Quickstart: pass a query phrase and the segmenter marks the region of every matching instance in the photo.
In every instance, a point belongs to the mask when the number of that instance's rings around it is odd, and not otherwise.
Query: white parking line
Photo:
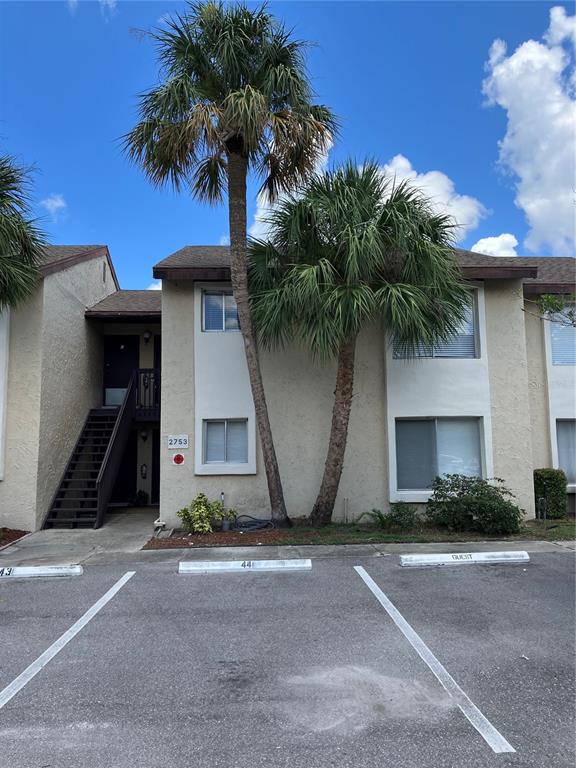
[[[452,696],[467,719],[480,734],[495,753],[512,753],[516,751],[473,703],[398,610],[373,580],[363,567],[355,566],[355,570],[380,603],[408,641],[427,665],[448,693]]]
[[[129,580],[134,575],[136,571],[129,571],[122,576],[92,607],[43,653],[22,672],[19,676],[0,692],[0,709],[4,707],[26,684],[47,665],[50,660],[56,656],[117,593]]]

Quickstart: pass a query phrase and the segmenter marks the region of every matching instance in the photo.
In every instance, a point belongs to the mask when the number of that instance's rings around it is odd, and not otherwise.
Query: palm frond
[[[35,288],[39,275],[38,267],[43,261],[45,254],[46,237],[30,214],[31,170],[18,164],[11,156],[0,156],[0,311],[6,307],[13,307],[29,296]]]

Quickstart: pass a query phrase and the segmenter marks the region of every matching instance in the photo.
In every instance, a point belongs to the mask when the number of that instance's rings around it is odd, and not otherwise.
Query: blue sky
[[[340,117],[343,128],[329,159],[376,157],[390,172],[411,176],[463,221],[461,245],[469,248],[484,238],[498,238],[490,247],[499,254],[564,253],[573,247],[572,212],[567,206],[574,149],[567,147],[566,118],[571,131],[574,90],[568,79],[573,57],[574,26],[566,4],[537,2],[287,2],[270,3],[270,8],[302,37],[317,43],[309,52],[309,67],[319,100],[330,105]],[[185,244],[220,242],[227,234],[226,209],[206,207],[187,196],[153,188],[121,153],[119,139],[136,120],[136,95],[157,82],[157,68],[152,44],[133,30],[153,27],[164,14],[184,7],[178,2],[63,2],[5,2],[0,5],[0,140],[2,149],[37,167],[34,190],[36,209],[53,243],[108,243],[123,287],[148,287],[154,263]],[[250,218],[256,213],[256,183],[249,190]]]

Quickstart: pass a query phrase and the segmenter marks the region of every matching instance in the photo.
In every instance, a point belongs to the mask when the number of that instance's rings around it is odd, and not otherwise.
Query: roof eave
[[[153,269],[153,277],[156,279],[171,280],[194,281],[215,281],[217,282],[230,280],[230,267],[169,267],[155,266]]]
[[[538,282],[534,283],[524,283],[524,295],[529,296],[548,294],[571,295],[576,293],[576,283],[541,283]]]
[[[120,291],[120,286],[110,254],[107,245],[101,247],[97,247],[89,251],[76,253],[63,259],[43,264],[39,266],[39,271],[42,277],[45,277],[63,271],[80,263],[86,262],[103,256],[106,258],[116,289]]]
[[[471,265],[461,267],[462,274],[469,279],[477,279],[488,280],[536,278],[539,269],[535,266],[507,266],[503,267],[497,266],[477,266]]]

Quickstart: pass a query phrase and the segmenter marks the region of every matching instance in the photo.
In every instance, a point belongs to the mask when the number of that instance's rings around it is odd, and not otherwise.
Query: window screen
[[[204,422],[204,463],[228,463],[232,464],[247,463],[248,459],[247,430],[247,420],[210,420]]]
[[[418,419],[396,420],[397,489],[401,490],[428,490],[436,476],[448,474],[461,474],[471,476],[481,476],[480,424],[477,418],[452,419]]]
[[[206,291],[203,295],[203,331],[235,331],[239,329],[236,303],[233,295],[231,291]]]
[[[555,321],[550,322],[551,332],[552,365],[576,365],[576,329],[574,326]]]
[[[434,357],[445,358],[475,358],[477,355],[476,345],[475,300],[472,296],[470,305],[467,309],[465,318],[458,331],[452,339],[442,344],[439,344],[434,347],[422,345],[419,349],[415,356],[426,358]],[[394,342],[393,354],[395,358],[405,358],[406,355],[400,343]]]
[[[559,420],[556,422],[557,432],[558,454],[558,461],[559,467],[565,472],[568,484],[576,484],[576,420]]]

